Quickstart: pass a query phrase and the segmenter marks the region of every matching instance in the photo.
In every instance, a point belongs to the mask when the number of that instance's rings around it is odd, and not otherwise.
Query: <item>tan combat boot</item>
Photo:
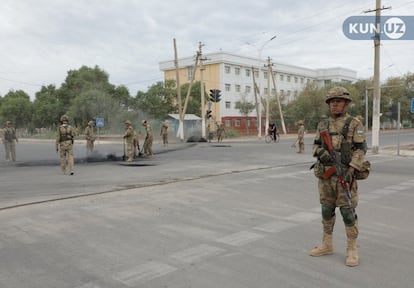
[[[346,261],[346,265],[352,267],[359,265],[359,260],[356,241],[358,233],[358,229],[355,225],[350,227],[346,227],[347,241],[347,250]]]
[[[336,216],[333,216],[331,220],[328,221],[324,220],[322,221],[323,227],[323,237],[321,245],[318,246],[312,249],[309,254],[311,256],[316,256],[314,257],[328,255],[334,254],[332,241],[333,234],[332,236],[333,231],[334,223],[335,225]]]
[[[323,236],[322,244],[312,249],[309,254],[311,256],[316,256],[314,257],[328,255],[334,254],[333,253],[332,234],[328,234],[324,233]]]

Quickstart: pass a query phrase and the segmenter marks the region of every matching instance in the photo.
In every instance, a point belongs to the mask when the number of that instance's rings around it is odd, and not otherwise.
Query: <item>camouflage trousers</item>
[[[60,142],[60,162],[62,174],[66,175],[66,167],[68,163],[70,173],[73,173],[74,165],[73,148],[73,144],[68,141],[64,142]]]
[[[319,194],[320,198],[320,203],[323,204],[328,205],[332,207],[344,207],[349,208],[348,201],[342,186],[338,181],[338,177],[335,175],[326,180],[319,178],[318,185]],[[352,208],[356,208],[358,204],[358,194],[357,189],[358,189],[356,180],[353,180],[350,186],[351,198]]]
[[[143,150],[144,150],[144,154],[149,155],[153,155],[152,147],[153,141],[154,140],[150,137],[146,139],[144,143]]]
[[[8,161],[16,161],[16,149],[14,140],[10,141],[6,141],[4,142],[6,155],[5,154],[7,162]]]

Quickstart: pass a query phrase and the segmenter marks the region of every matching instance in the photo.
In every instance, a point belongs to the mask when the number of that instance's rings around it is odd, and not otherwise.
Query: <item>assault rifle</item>
[[[334,163],[334,165],[324,173],[322,177],[325,179],[327,179],[336,172],[337,178],[339,182],[343,188],[348,204],[353,211],[352,207],[351,198],[350,186],[346,179],[346,172],[341,162],[341,158],[337,151],[336,152],[334,148],[328,130],[320,131],[320,135],[328,150]]]

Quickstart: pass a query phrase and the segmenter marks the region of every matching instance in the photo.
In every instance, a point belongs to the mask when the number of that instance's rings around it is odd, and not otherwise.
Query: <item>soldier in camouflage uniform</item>
[[[18,143],[18,139],[16,135],[16,132],[12,125],[11,121],[6,121],[3,131],[2,136],[2,140],[4,144],[5,148],[6,156],[6,161],[16,161],[16,150],[15,143]]]
[[[363,127],[360,121],[345,112],[351,100],[349,92],[344,87],[335,87],[330,89],[326,98],[326,102],[329,106],[331,116],[327,119],[321,121],[318,125],[314,141],[313,150],[313,156],[317,157],[318,161],[315,165],[315,175],[319,178],[318,183],[322,215],[323,233],[323,237],[322,244],[310,251],[310,256],[320,256],[333,254],[332,235],[335,222],[335,212],[338,206],[345,225],[347,238],[347,253],[345,262],[347,266],[357,266],[359,263],[356,240],[358,236],[357,216],[355,212],[358,202],[357,182],[354,176],[361,170],[365,152],[365,135]],[[321,138],[320,131],[328,130],[334,148],[340,156],[344,168],[347,173],[345,178],[349,185],[350,189],[352,208],[348,203],[343,187],[338,182],[338,178],[335,173],[329,176],[324,173],[334,165],[331,156]]]
[[[62,174],[66,176],[66,165],[67,167],[66,160],[68,163],[70,176],[74,174],[74,166],[73,147],[75,131],[73,127],[68,124],[68,115],[62,115],[60,119],[61,124],[57,131],[56,136],[56,143],[55,145],[56,153],[60,151],[60,161]]]
[[[298,130],[297,141],[299,147],[299,151],[297,153],[303,154],[304,152],[305,147],[304,142],[304,137],[305,133],[304,122],[301,120],[299,120],[297,124],[299,126]]]
[[[95,136],[93,127],[94,123],[93,121],[89,121],[88,124],[87,128],[86,126],[84,133],[85,135],[87,154],[88,154],[92,153],[94,149]]]
[[[128,120],[124,121],[126,128],[124,136],[127,146],[127,153],[128,159],[127,157],[127,162],[131,162],[134,160],[135,150],[134,142],[135,140],[135,132],[132,126],[132,123]]]
[[[153,155],[152,147],[153,141],[153,131],[151,125],[146,121],[148,120],[144,120],[143,119],[142,124],[145,128],[146,132],[146,136],[143,147],[144,152],[144,156],[148,156],[152,157]]]

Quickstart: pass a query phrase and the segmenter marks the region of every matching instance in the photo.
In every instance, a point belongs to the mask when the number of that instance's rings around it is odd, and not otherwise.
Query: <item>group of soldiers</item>
[[[74,138],[77,134],[76,130],[69,124],[69,120],[67,115],[62,115],[60,119],[61,124],[58,129],[56,135],[56,140],[55,145],[56,153],[60,152],[60,159],[61,171],[63,175],[66,175],[68,165],[69,171],[68,170],[69,175],[74,175],[74,165],[73,150]],[[126,155],[124,155],[126,161],[131,163],[137,156],[137,150],[140,154],[141,152],[139,145],[138,135],[134,129],[130,120],[124,121],[125,127],[125,132],[123,136],[124,142],[124,154],[126,145]],[[143,146],[143,157],[153,157],[154,154],[152,150],[153,137],[153,133],[151,125],[147,120],[143,120],[142,124],[146,132],[145,140]],[[93,152],[95,139],[96,139],[94,131],[94,121],[89,121],[84,133],[86,142],[87,155],[89,155]],[[164,146],[168,145],[168,122],[165,121],[162,125],[161,134]]]
[[[123,137],[127,148],[126,153],[126,161],[131,162],[135,159],[137,155],[137,151],[141,153],[139,145],[139,142],[136,131],[134,129],[130,120],[125,120],[125,133]],[[154,154],[152,149],[153,139],[153,130],[151,124],[146,120],[142,120],[142,124],[145,130],[146,134],[143,146],[143,156],[152,158]],[[161,135],[163,140],[163,144],[165,147],[168,143],[168,123],[166,121],[162,124],[161,131]]]

